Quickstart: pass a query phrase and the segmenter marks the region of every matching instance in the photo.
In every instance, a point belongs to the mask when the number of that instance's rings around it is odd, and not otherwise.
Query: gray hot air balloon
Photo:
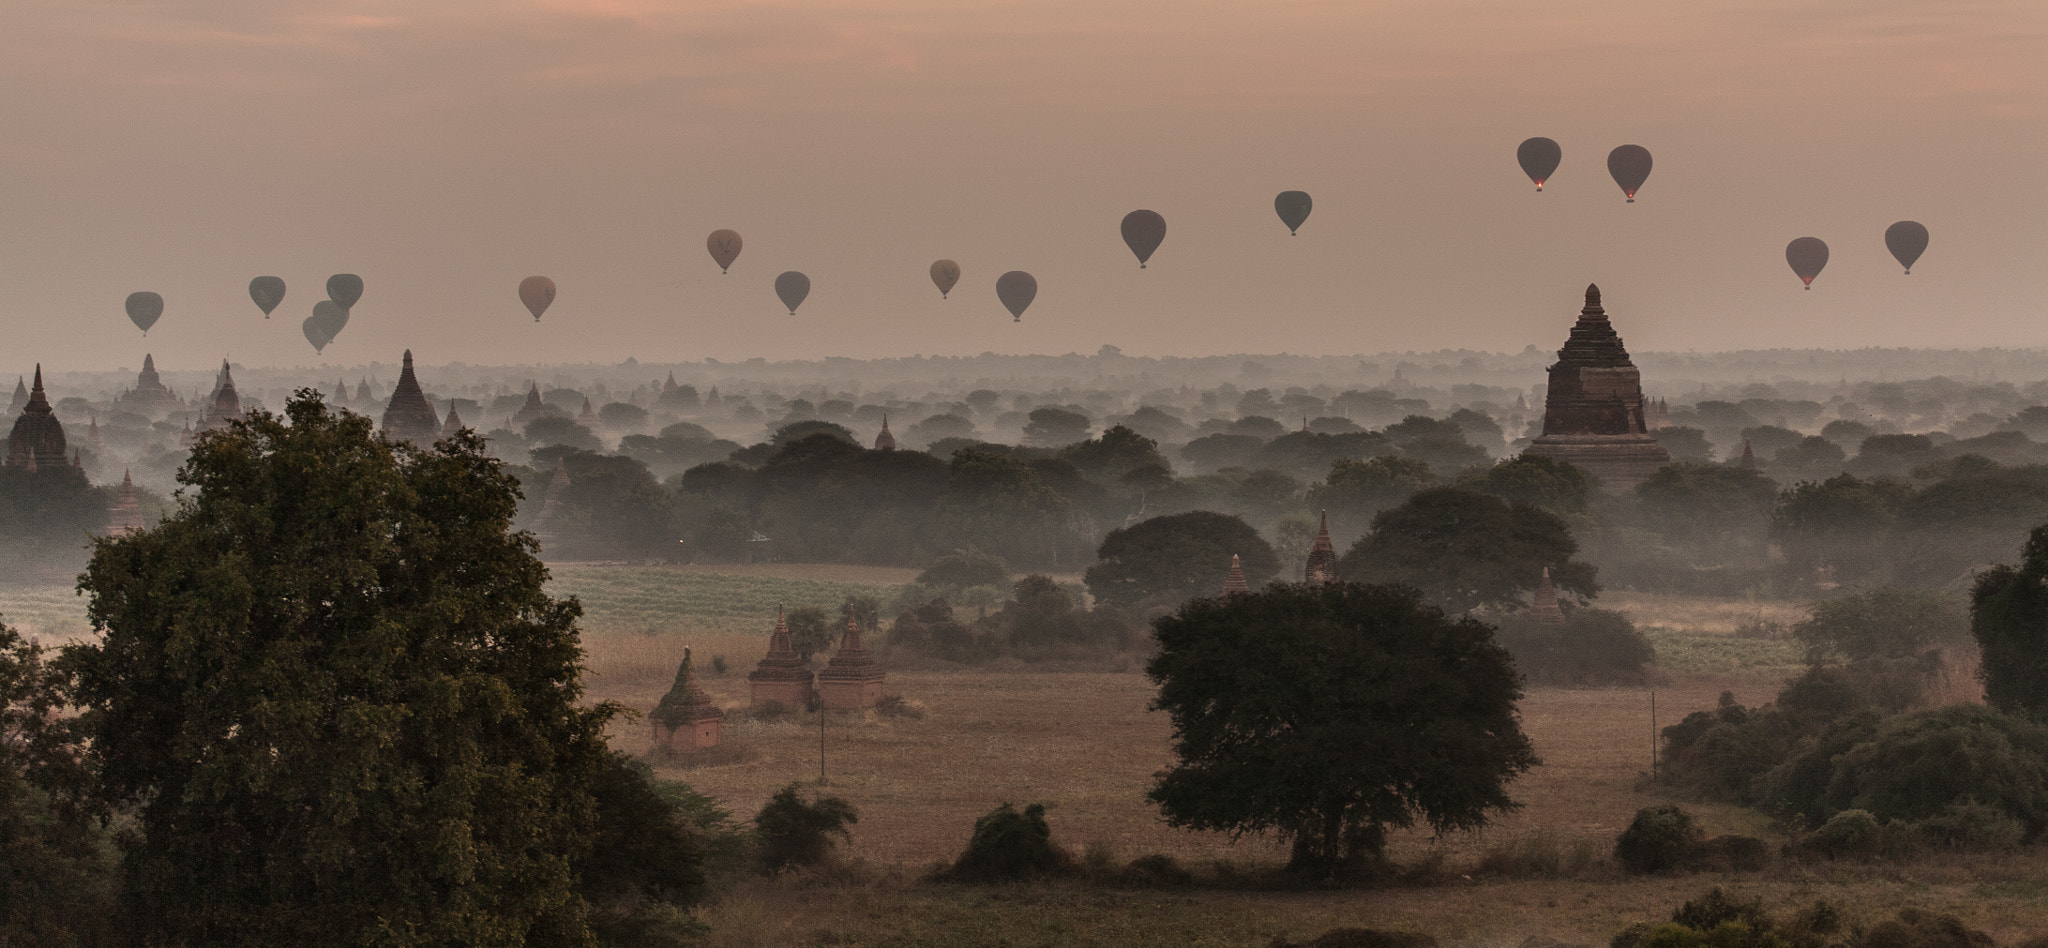
[[[1289,227],[1291,236],[1295,234],[1311,213],[1313,202],[1308,192],[1296,190],[1282,191],[1275,199],[1274,205],[1276,212],[1284,224]]]
[[[950,291],[957,283],[961,275],[961,268],[956,262],[949,259],[939,259],[932,264],[929,271],[931,279],[937,288],[941,290],[942,298],[946,298]]]
[[[1524,141],[1518,146],[1517,159],[1522,169],[1535,185],[1537,191],[1541,193],[1548,177],[1554,173],[1561,161],[1561,148],[1555,141],[1545,137],[1532,137]]]
[[[125,302],[125,309],[132,322],[145,333],[159,320],[164,307],[164,302],[161,296],[154,292],[142,291],[129,294]]]
[[[1890,226],[1885,233],[1885,241],[1888,248],[1909,275],[1913,265],[1926,250],[1929,240],[1929,233],[1924,226],[1914,221],[1899,221]]]
[[[250,297],[261,310],[267,319],[284,298],[286,293],[286,284],[281,278],[274,276],[258,276],[250,282],[248,290]]]
[[[1608,167],[1613,178],[1624,191],[1629,203],[1633,203],[1636,194],[1651,172],[1652,158],[1648,150],[1638,145],[1626,144],[1613,149],[1608,157]]]
[[[1818,276],[1829,260],[1829,248],[1822,240],[1812,237],[1802,237],[1789,242],[1785,252],[1786,259],[1791,268],[1804,284],[1806,289],[1810,290],[1812,281]]]
[[[312,313],[302,324],[302,332],[318,352],[323,351],[325,346],[333,341],[349,320],[348,311],[332,300],[321,300],[314,305]]]
[[[331,276],[326,283],[326,288],[329,298],[344,310],[350,310],[361,297],[364,291],[364,281],[357,275],[344,273]]]
[[[786,271],[778,276],[775,281],[775,290],[781,301],[788,307],[791,315],[795,315],[795,311],[806,298],[811,288],[810,279],[803,273],[796,271]]]
[[[729,266],[734,262],[741,251],[743,244],[741,237],[736,231],[728,229],[719,229],[711,233],[707,239],[707,249],[714,260],[721,268],[722,273],[728,272]]]
[[[1140,262],[1141,268],[1145,268],[1149,258],[1162,243],[1166,232],[1166,224],[1162,216],[1154,211],[1142,209],[1130,212],[1121,221],[1121,230],[1124,240]]]
[[[549,277],[536,275],[523,279],[518,288],[519,298],[532,314],[535,321],[539,321],[542,315],[555,299],[557,287]]]
[[[1021,315],[1034,301],[1037,290],[1037,284],[1033,275],[1020,270],[1003,273],[996,282],[996,290],[1000,301],[1013,314],[1013,322],[1021,322]]]

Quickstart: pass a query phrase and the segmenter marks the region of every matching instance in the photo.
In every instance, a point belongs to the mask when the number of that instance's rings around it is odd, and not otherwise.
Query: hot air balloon
[[[961,275],[961,268],[956,262],[949,259],[939,259],[932,264],[929,271],[932,281],[942,294],[942,299],[946,298],[950,291],[957,283]]]
[[[1899,221],[1890,226],[1885,233],[1885,241],[1888,248],[1909,275],[1911,267],[1924,252],[1928,244],[1929,234],[1924,226],[1914,221]]]
[[[129,294],[125,302],[125,309],[131,321],[146,333],[161,316],[164,306],[164,302],[161,296],[155,292],[143,291]]]
[[[786,271],[778,276],[775,281],[775,289],[778,296],[789,309],[792,316],[796,310],[808,295],[811,285],[810,279],[803,273],[796,271]]]
[[[248,290],[250,297],[262,311],[267,319],[284,298],[286,291],[285,281],[275,276],[258,276],[250,282]]]
[[[1284,224],[1289,227],[1291,236],[1295,234],[1308,217],[1312,209],[1312,200],[1309,194],[1303,191],[1292,190],[1281,192],[1275,199],[1274,205],[1276,212]]]
[[[345,311],[350,310],[361,297],[364,291],[363,279],[354,274],[336,274],[327,279],[326,288],[329,298]]]
[[[741,236],[735,231],[728,229],[719,229],[711,233],[707,239],[707,247],[711,256],[720,267],[722,273],[728,272],[729,266],[734,262],[741,251],[743,244]]]
[[[1629,203],[1633,203],[1636,193],[1647,179],[1652,167],[1652,158],[1648,150],[1638,145],[1626,144],[1613,149],[1608,156],[1608,167],[1613,178],[1624,191]]]
[[[312,315],[303,322],[302,329],[307,339],[316,348],[316,353],[324,350],[325,345],[330,344],[347,323],[349,318],[348,311],[333,300],[321,300],[314,305]]]
[[[1517,159],[1522,169],[1535,185],[1537,191],[1541,192],[1549,176],[1554,173],[1561,161],[1561,148],[1555,141],[1545,137],[1532,137],[1524,141],[1518,146]],[[1614,160],[1610,155],[1610,168]]]
[[[1121,221],[1121,230],[1124,240],[1140,262],[1141,268],[1145,268],[1146,263],[1162,242],[1166,231],[1166,225],[1162,216],[1153,211],[1143,209],[1130,212]]]
[[[1037,290],[1037,284],[1034,277],[1025,271],[1018,270],[1003,273],[996,282],[996,290],[1000,301],[1013,314],[1013,322],[1021,322],[1021,315],[1034,301]]]
[[[1812,282],[1824,268],[1829,258],[1829,248],[1822,240],[1812,237],[1802,237],[1789,242],[1785,252],[1787,263],[1810,291]]]
[[[549,277],[536,275],[524,279],[519,285],[518,294],[521,301],[529,310],[537,323],[556,297],[556,286]]]

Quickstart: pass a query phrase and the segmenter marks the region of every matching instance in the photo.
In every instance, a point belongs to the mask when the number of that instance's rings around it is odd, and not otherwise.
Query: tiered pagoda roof
[[[864,645],[863,635],[857,617],[850,615],[837,650],[825,669],[817,674],[817,678],[821,684],[828,682],[871,682],[883,680],[884,674]]]
[[[1336,582],[1338,578],[1337,572],[1338,556],[1327,527],[1327,511],[1321,513],[1320,525],[1305,564],[1304,582],[1313,585]]]
[[[881,430],[874,443],[874,449],[880,451],[893,451],[897,449],[897,443],[889,427],[886,413],[883,418]]]
[[[8,441],[7,464],[33,468],[48,466],[65,466],[71,463],[61,422],[55,417],[45,392],[38,363],[33,387],[13,425]]]
[[[1669,453],[1648,432],[1639,373],[1605,313],[1598,285],[1588,285],[1582,310],[1555,364],[1550,366],[1542,435],[1533,442],[1525,453],[1546,456],[1578,466],[1610,489],[1629,490],[1670,461]]]
[[[1246,577],[1243,571],[1239,555],[1233,553],[1230,566],[1223,588],[1223,595],[1246,593],[1251,591]]]
[[[401,375],[382,418],[381,427],[386,434],[395,439],[408,441],[423,447],[429,446],[441,436],[441,422],[418,382],[414,370],[412,353],[408,349],[404,351]]]

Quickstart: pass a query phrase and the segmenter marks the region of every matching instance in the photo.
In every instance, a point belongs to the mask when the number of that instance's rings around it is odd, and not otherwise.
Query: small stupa
[[[8,411],[9,415],[17,415],[25,408],[30,398],[30,392],[22,377],[18,376],[16,390],[13,394]]]
[[[558,458],[557,466],[550,480],[545,501],[536,522],[542,530],[542,535],[546,537],[553,523],[561,514],[567,489],[571,486],[572,481],[566,469],[566,458]]]
[[[887,416],[885,413],[882,422],[881,430],[874,443],[874,449],[878,451],[893,451],[897,449],[897,442],[889,428]]]
[[[1535,593],[1531,611],[1538,621],[1549,624],[1562,624],[1566,619],[1557,598],[1548,567],[1543,567],[1540,584]]]
[[[1223,588],[1223,595],[1247,593],[1251,591],[1247,580],[1242,568],[1240,555],[1233,554],[1230,567]]]
[[[759,710],[772,704],[788,710],[803,707],[814,686],[814,676],[795,649],[782,609],[778,607],[777,618],[766,655],[748,676],[750,687],[750,707]]]
[[[407,441],[421,447],[429,446],[440,438],[442,423],[418,382],[415,374],[412,354],[408,348],[403,355],[401,375],[382,417],[381,428],[391,439]]]
[[[441,437],[451,437],[461,431],[465,426],[459,416],[455,406],[451,404],[450,410],[443,423]]]
[[[652,725],[654,748],[657,753],[673,755],[687,754],[717,746],[720,742],[725,714],[696,683],[692,671],[690,649],[686,647],[673,684],[649,716]]]
[[[1743,438],[1743,449],[1738,464],[1742,470],[1754,472],[1759,469],[1749,438]]]
[[[145,525],[130,473],[124,470],[124,477],[118,489],[115,501],[109,507],[108,534],[115,537],[125,536],[140,531]]]
[[[595,431],[600,427],[599,419],[591,404],[589,397],[583,399],[581,410],[576,419],[577,423],[588,429]]]
[[[8,441],[7,463],[11,466],[27,467],[32,470],[48,466],[66,466],[70,464],[65,435],[60,421],[55,417],[46,395],[38,363],[35,372],[34,385],[13,425]]]
[[[1304,582],[1310,585],[1320,585],[1336,582],[1338,578],[1337,570],[1338,556],[1328,530],[1327,521],[1327,511],[1322,511],[1319,528],[1306,561],[1304,573]]]
[[[822,706],[828,711],[856,711],[874,707],[880,700],[885,676],[865,647],[857,617],[850,616],[837,651],[824,670],[818,673],[816,680]]]
[[[1668,451],[1648,433],[1639,370],[1632,363],[1622,341],[1608,320],[1597,285],[1588,285],[1582,311],[1554,365],[1550,366],[1542,435],[1527,448],[1525,454],[1546,456],[1578,466],[1610,490],[1631,490],[1671,461]]]

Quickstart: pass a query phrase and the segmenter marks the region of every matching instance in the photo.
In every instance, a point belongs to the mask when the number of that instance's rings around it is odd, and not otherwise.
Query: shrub
[[[1744,835],[1722,835],[1707,840],[1701,846],[1701,856],[1708,867],[1720,871],[1751,872],[1763,869],[1769,861],[1769,848],[1763,839]]]
[[[1844,929],[1839,912],[1826,901],[1816,901],[1812,906],[1795,914],[1789,924],[1780,925],[1765,911],[1761,898],[1746,902],[1737,901],[1717,886],[1696,900],[1688,901],[1673,913],[1670,923],[1635,923],[1613,936],[1609,948],[1818,948],[1838,942],[1834,937]]]
[[[1423,933],[1388,931],[1359,928],[1341,928],[1330,930],[1308,942],[1294,943],[1277,938],[1271,943],[1274,948],[1436,948],[1438,942],[1434,937]]]
[[[1932,590],[1881,588],[1816,604],[1809,618],[1794,625],[1791,632],[1808,647],[1808,661],[1817,663],[1839,654],[1850,659],[1893,658],[1917,654],[1931,647],[1965,640],[1969,631],[1969,620],[1962,604],[1948,594]]]
[[[1063,873],[1071,868],[1071,858],[1051,843],[1051,832],[1042,803],[1032,803],[1020,811],[1007,801],[977,820],[967,847],[950,869],[951,877],[966,881],[982,882],[1016,879]]]
[[[1496,641],[1511,652],[1518,668],[1533,681],[1560,684],[1605,684],[1640,682],[1645,668],[1655,657],[1650,642],[1624,613],[1603,609],[1581,608],[1572,610],[1564,623],[1545,623],[1526,611],[1507,615],[1499,621]]]
[[[858,823],[857,813],[851,805],[838,797],[819,797],[808,803],[799,797],[797,784],[790,784],[777,792],[755,817],[763,867],[772,872],[794,867],[814,865],[824,860],[834,844],[833,836],[851,838],[847,826]]]
[[[721,654],[717,654],[712,657],[712,667],[715,674],[723,676],[727,671],[728,667],[727,658]]]
[[[1801,850],[1818,854],[1831,859],[1850,858],[1874,858],[1882,854],[1886,845],[1886,830],[1869,811],[1853,809],[1838,812],[1824,824],[1801,839],[1797,845]]]
[[[2048,831],[2048,726],[1977,705],[1961,705],[1893,718],[1873,737],[1835,758],[1824,802],[1837,809],[1866,809],[1879,818],[1917,820],[1946,815],[1952,806],[1972,802],[1991,806],[2022,825],[2029,843]]]
[[[1153,854],[1135,858],[1126,866],[1122,879],[1126,884],[1151,887],[1179,887],[1191,885],[1194,879],[1192,872],[1181,866],[1174,857],[1162,854]]]
[[[885,694],[876,703],[875,710],[880,716],[920,720],[926,716],[926,711],[920,703],[909,701],[899,694]]]
[[[1895,919],[1877,923],[1854,942],[1855,948],[1994,948],[1995,943],[1986,933],[1969,928],[1954,916],[1907,908],[1899,911]]]
[[[1614,852],[1615,859],[1629,872],[1640,874],[1675,871],[1686,866],[1697,855],[1703,834],[1691,815],[1675,805],[1639,809],[1628,828],[1618,837]]]

